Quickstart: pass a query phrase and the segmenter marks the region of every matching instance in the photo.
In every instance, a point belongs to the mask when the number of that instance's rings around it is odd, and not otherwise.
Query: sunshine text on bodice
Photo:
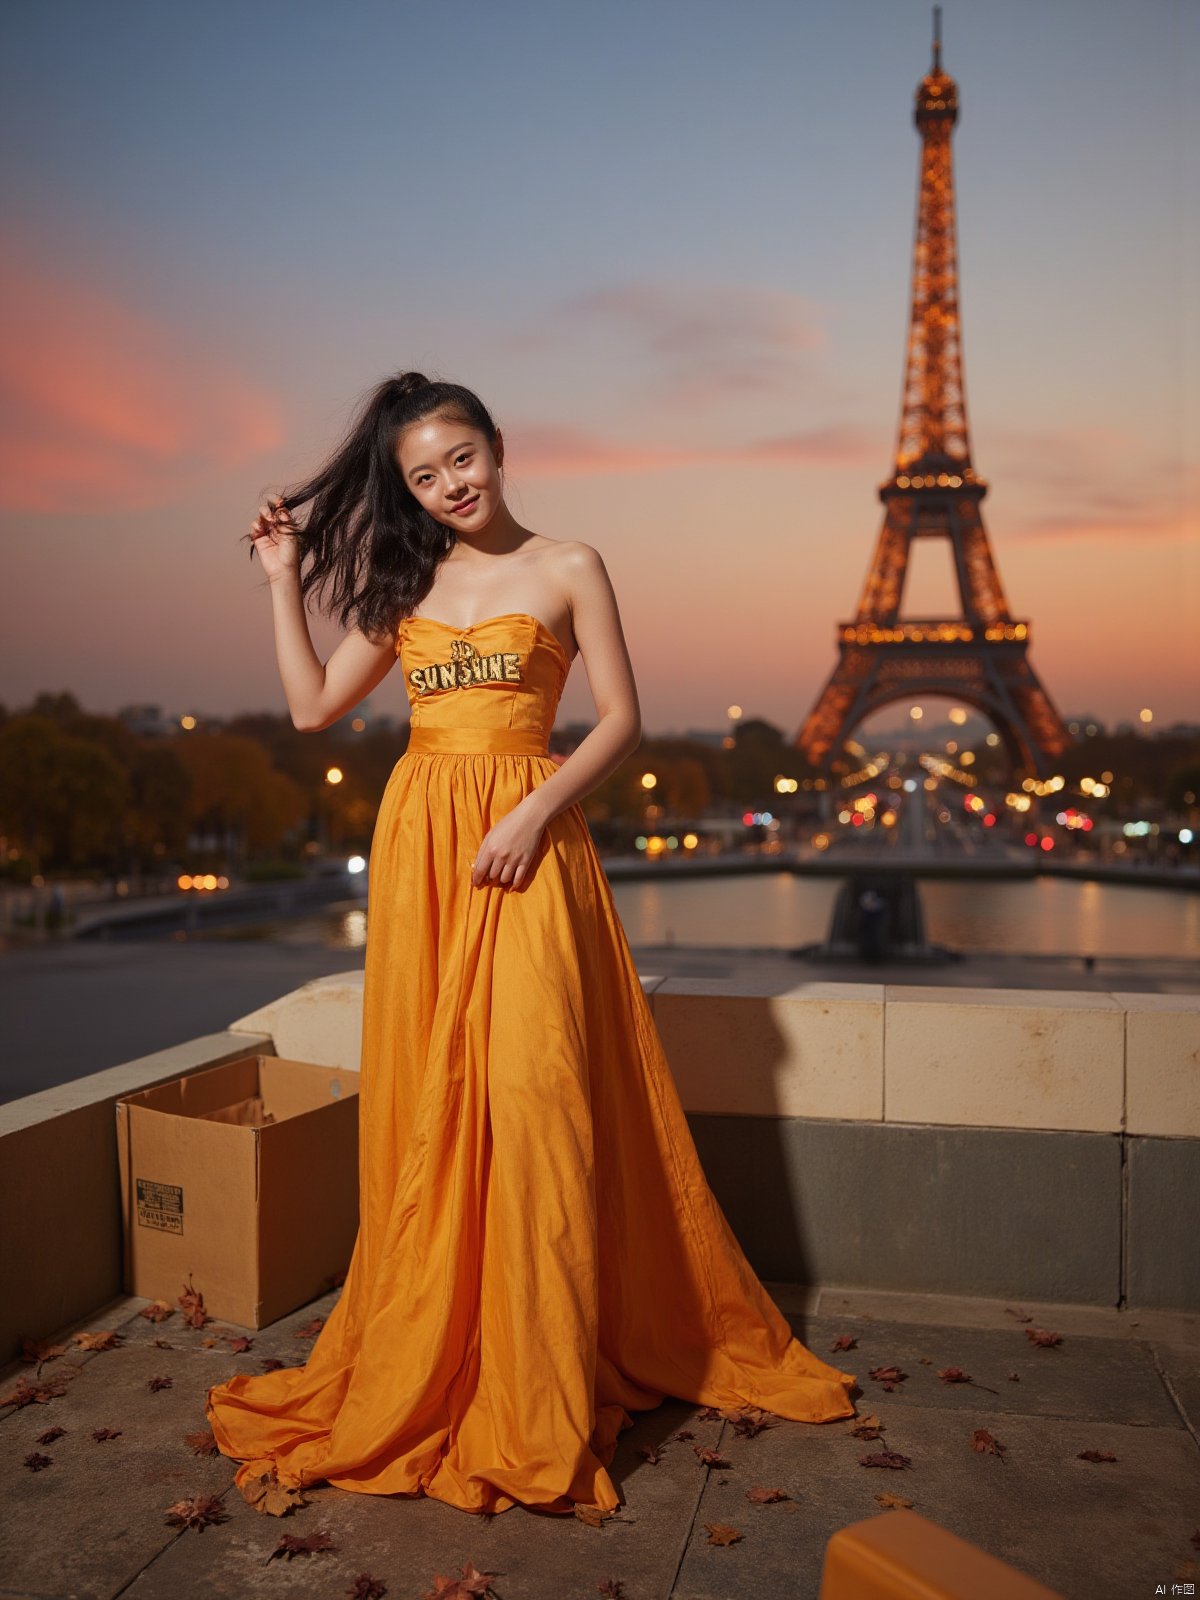
[[[411,669],[408,674],[408,681],[420,695],[458,688],[467,688],[491,682],[522,682],[521,653],[509,651],[481,654],[467,639],[459,638],[452,641],[450,660]]]

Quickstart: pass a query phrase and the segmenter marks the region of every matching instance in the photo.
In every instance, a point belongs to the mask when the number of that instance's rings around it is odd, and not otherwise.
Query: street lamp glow
[[[730,720],[737,720],[741,718],[743,714],[743,710],[741,706],[735,704],[728,707],[727,715]]]
[[[336,766],[331,766],[327,771],[325,776],[326,782],[332,785],[336,785],[342,782],[344,775],[342,769]]]
[[[1143,708],[1139,713],[1139,718],[1143,723],[1148,724],[1152,721],[1153,712],[1150,708]]]
[[[655,786],[657,781],[656,775],[651,772],[645,772],[641,777],[641,785],[644,789],[649,790]]]
[[[917,705],[910,708],[910,718],[914,721],[920,721],[923,716],[923,709]]]

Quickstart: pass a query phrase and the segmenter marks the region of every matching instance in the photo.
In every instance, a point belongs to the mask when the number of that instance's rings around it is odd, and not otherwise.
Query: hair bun
[[[414,371],[408,371],[399,375],[393,380],[397,392],[402,395],[409,395],[429,386],[429,381],[422,373]]]

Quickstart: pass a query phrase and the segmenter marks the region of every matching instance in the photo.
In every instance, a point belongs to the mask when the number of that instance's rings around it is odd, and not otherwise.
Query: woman
[[[270,581],[279,670],[296,727],[322,730],[359,704],[400,659],[411,715],[409,745],[389,776],[374,829],[370,863],[360,1102],[360,1229],[342,1292],[304,1367],[235,1377],[208,1390],[208,1419],[246,1494],[263,1472],[294,1486],[326,1481],[354,1492],[428,1494],[468,1511],[614,1509],[621,1503],[608,1472],[620,1430],[667,1395],[722,1408],[753,1406],[811,1423],[852,1416],[854,1376],[823,1363],[799,1343],[751,1269],[707,1184],[580,802],[640,743],[640,710],[615,598],[601,557],[586,543],[548,539],[520,525],[504,501],[502,433],[471,390],[408,372],[381,384],[322,473],[262,510],[250,533]],[[548,738],[574,654],[583,656],[599,719],[561,766],[547,755]],[[347,634],[323,666],[308,636],[304,595],[328,583]],[[291,513],[312,502],[303,530]]]

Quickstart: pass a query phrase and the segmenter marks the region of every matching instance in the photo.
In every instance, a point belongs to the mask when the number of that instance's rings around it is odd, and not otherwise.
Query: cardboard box
[[[333,1279],[347,1270],[358,1228],[358,1072],[258,1054],[247,1056],[117,1100],[116,1111],[124,1235],[124,1277],[126,1292],[175,1303],[190,1279],[212,1317],[257,1330],[327,1292]]]

